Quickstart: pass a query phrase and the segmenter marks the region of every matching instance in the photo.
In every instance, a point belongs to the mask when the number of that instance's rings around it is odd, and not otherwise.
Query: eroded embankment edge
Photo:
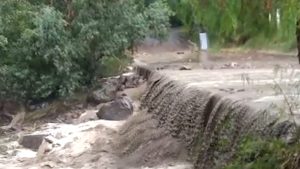
[[[242,139],[250,135],[265,137],[275,137],[284,139],[285,141],[292,142],[295,129],[294,124],[289,120],[282,121],[279,115],[272,114],[266,110],[260,110],[244,102],[227,97],[219,93],[208,90],[201,89],[194,86],[190,86],[181,81],[174,80],[145,64],[135,66],[135,70],[137,74],[143,77],[147,80],[147,88],[141,100],[141,109],[145,109],[152,117],[158,121],[158,127],[166,129],[172,136],[180,140],[186,147],[196,168],[221,168],[229,162],[234,157],[237,147]]]

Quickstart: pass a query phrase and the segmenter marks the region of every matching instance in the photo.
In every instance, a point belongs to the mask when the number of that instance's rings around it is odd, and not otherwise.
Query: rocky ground
[[[81,117],[69,119],[69,124],[63,123],[47,123],[37,126],[33,129],[24,129],[20,132],[12,132],[1,136],[0,141],[0,169],[46,169],[50,168],[61,169],[74,169],[76,168],[89,169],[97,168],[110,169],[187,169],[191,168],[191,164],[187,163],[183,158],[177,159],[172,158],[156,160],[142,161],[143,157],[136,157],[133,161],[132,157],[141,155],[138,151],[127,156],[122,154],[123,150],[120,146],[122,137],[128,137],[128,133],[123,131],[123,136],[120,135],[120,130],[134,122],[139,120],[135,118],[141,113],[138,110],[139,101],[138,100],[146,85],[141,85],[140,87],[127,89],[123,92],[129,97],[133,99],[134,112],[132,117],[127,120],[118,121],[102,120],[98,120],[97,113],[100,108],[92,107],[82,110]],[[129,139],[140,142],[138,137]],[[126,140],[121,143],[127,145]],[[146,130],[147,128],[138,130]],[[150,140],[143,140],[146,142]],[[162,152],[158,150],[156,152]]]

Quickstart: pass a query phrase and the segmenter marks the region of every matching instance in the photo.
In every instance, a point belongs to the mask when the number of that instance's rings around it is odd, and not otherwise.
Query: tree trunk
[[[297,58],[298,56],[299,63],[300,65],[300,19],[298,19],[296,26],[296,31],[297,45],[298,53]]]

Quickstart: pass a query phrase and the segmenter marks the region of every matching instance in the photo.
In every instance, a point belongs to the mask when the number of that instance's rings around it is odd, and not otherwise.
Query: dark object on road
[[[103,105],[99,110],[97,113],[97,117],[100,119],[108,120],[112,120],[116,121],[123,120],[127,119],[129,116],[133,114],[133,107],[131,99],[124,95],[121,95],[123,96],[117,98],[113,101],[103,104]]]

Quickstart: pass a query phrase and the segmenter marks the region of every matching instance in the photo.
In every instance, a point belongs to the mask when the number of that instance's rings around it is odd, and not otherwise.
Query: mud
[[[73,123],[68,124],[58,123],[47,123],[38,127],[35,131],[27,131],[16,134],[18,135],[4,136],[0,137],[0,169],[47,169],[51,168],[64,169],[73,169],[77,168],[88,169],[97,169],[99,168],[108,169],[189,169],[193,166],[187,161],[188,157],[184,147],[181,143],[170,135],[166,130],[157,128],[158,121],[153,118],[148,114],[138,111],[139,104],[138,99],[144,88],[142,84],[140,88],[125,90],[130,96],[135,96],[134,102],[135,108],[134,116],[126,121],[88,120],[81,121],[76,119]],[[47,140],[51,140],[50,142],[44,141],[37,151],[28,150],[18,144],[18,137],[24,134],[41,134],[47,135]],[[97,109],[88,109],[82,114],[96,114]]]

